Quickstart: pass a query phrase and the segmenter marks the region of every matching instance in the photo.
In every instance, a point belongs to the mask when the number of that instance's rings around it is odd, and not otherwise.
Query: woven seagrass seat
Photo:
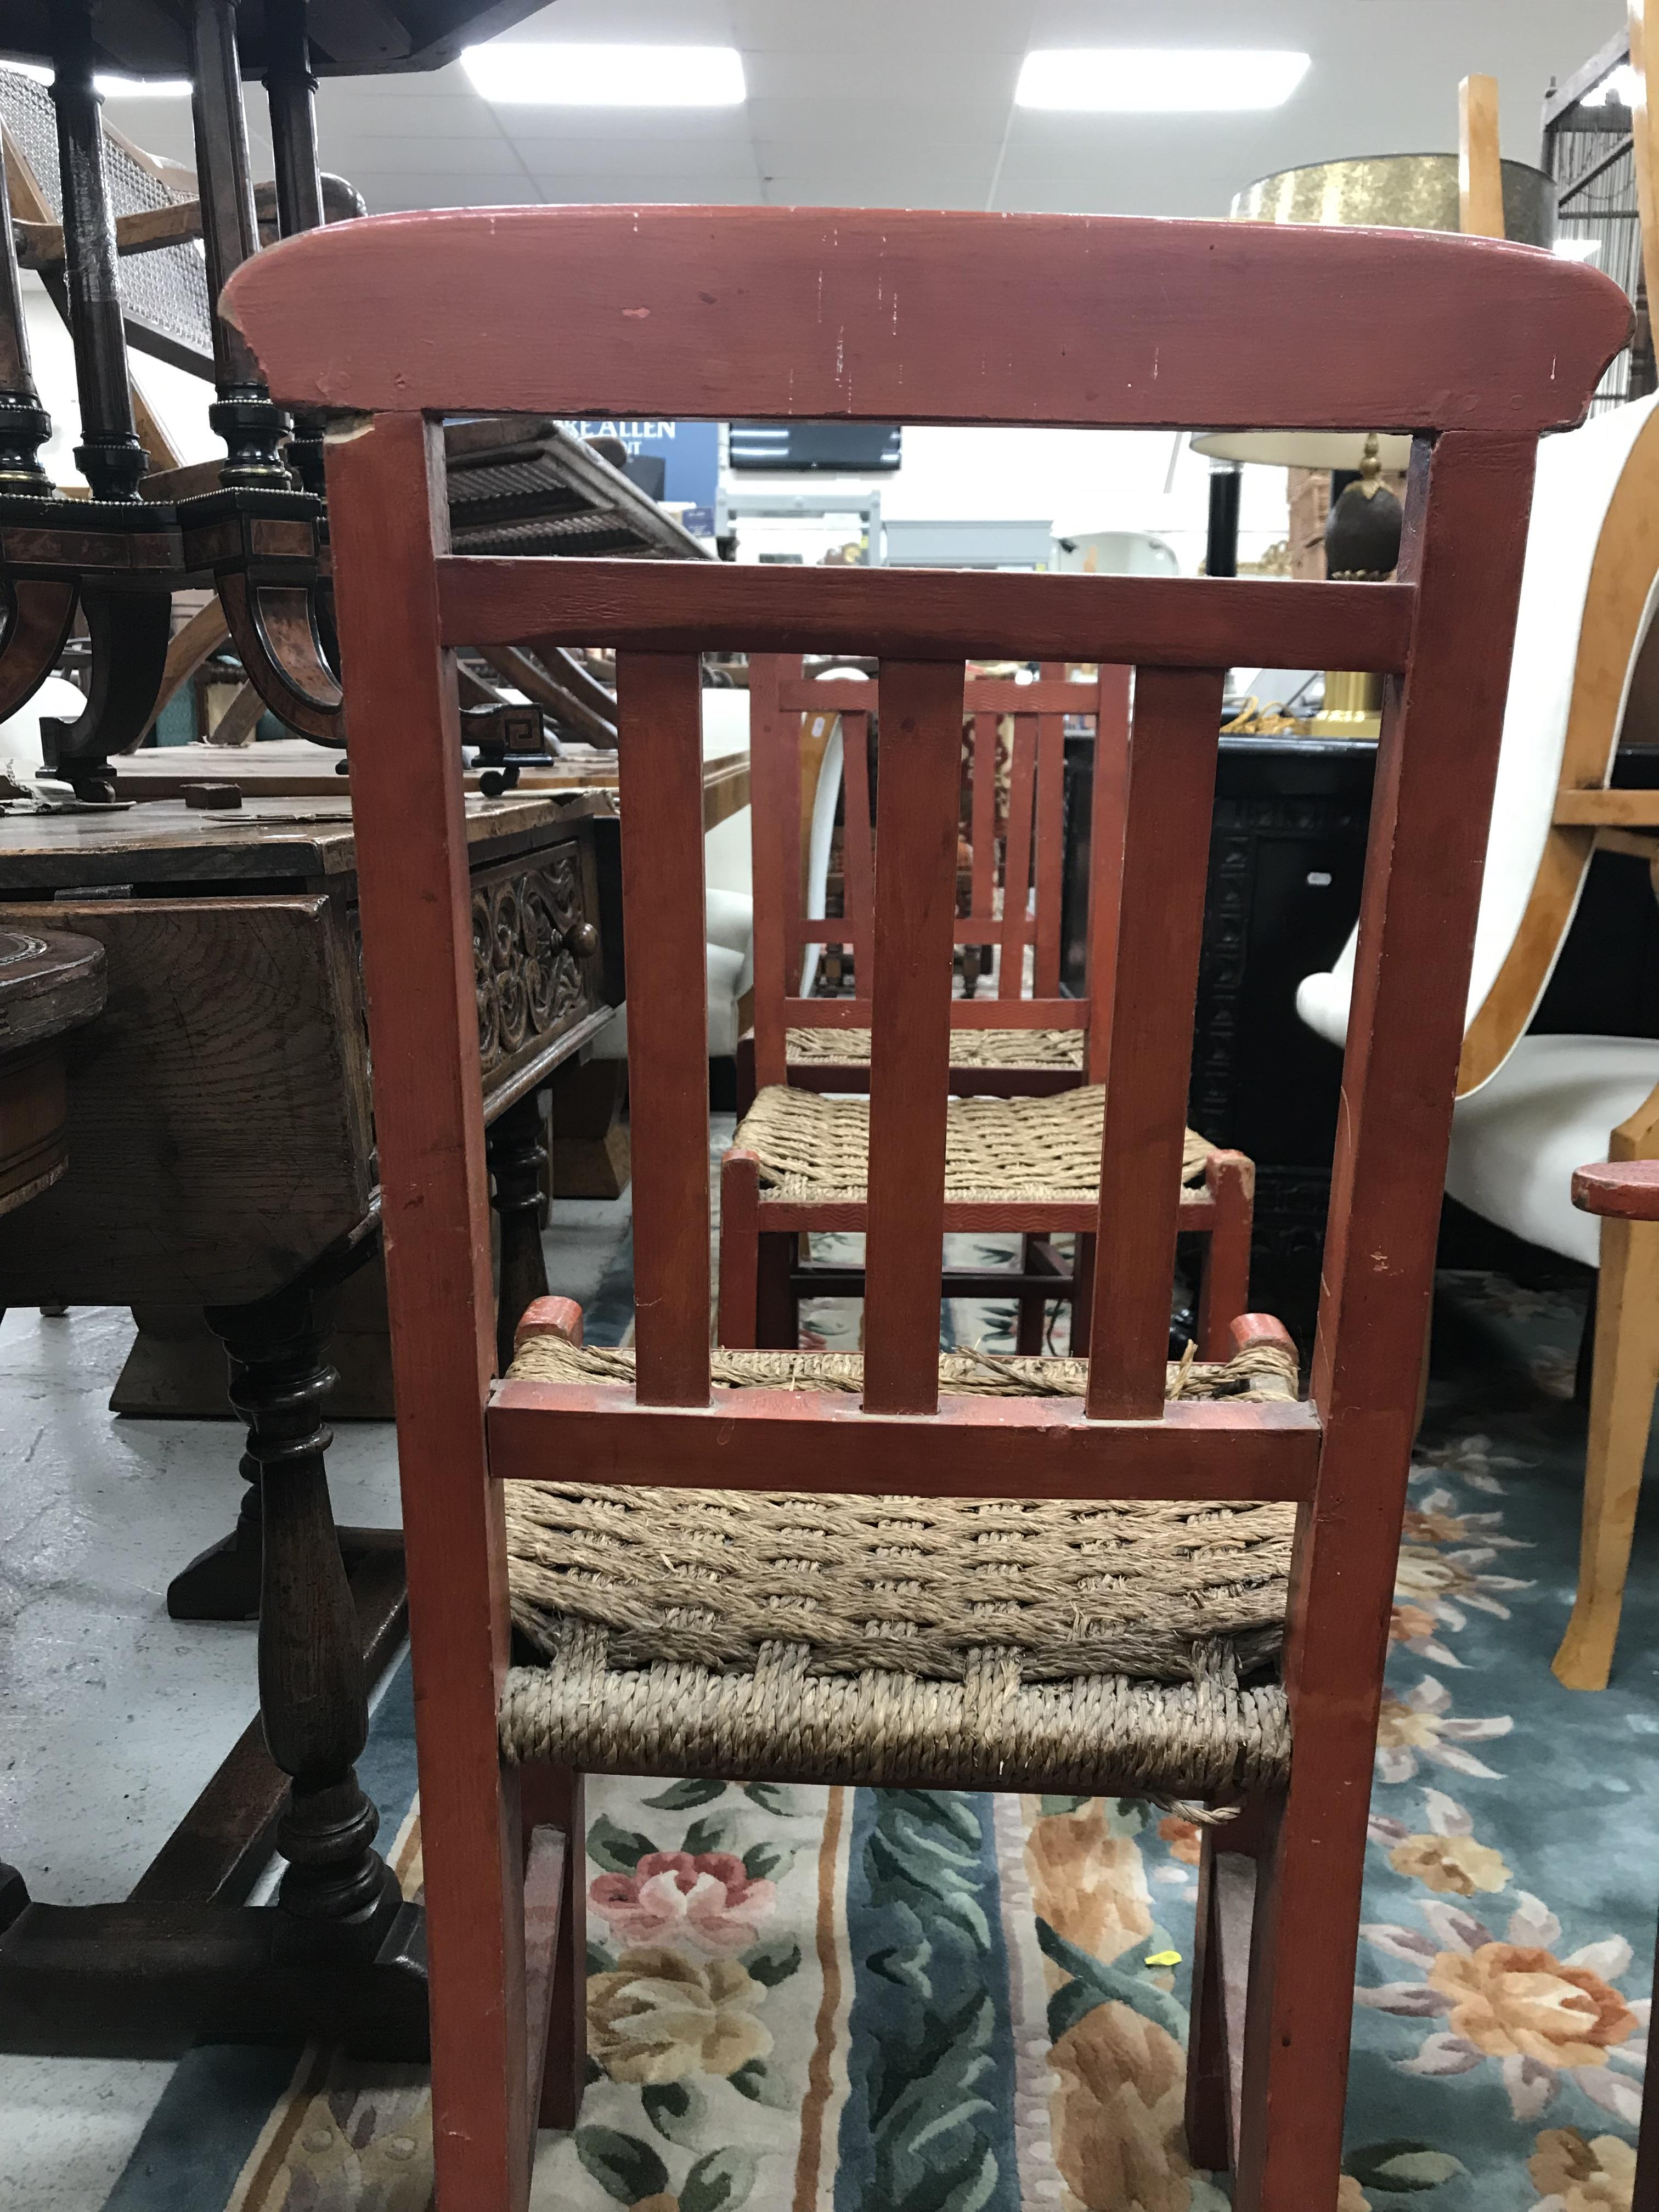
[[[975,1097],[952,1101],[947,1118],[945,1189],[947,1202],[1090,1202],[1097,1195],[1104,1089],[1091,1085],[1045,1097]],[[870,1113],[868,1098],[829,1097],[795,1087],[770,1086],[760,1091],[734,1133],[732,1146],[757,1155],[761,1188],[781,1198],[844,1202],[862,1200],[867,1173]],[[1182,1183],[1201,1181],[1212,1146],[1190,1128],[1184,1133]]]
[[[950,1064],[952,1068],[1081,1070],[1085,1063],[1085,1032],[1076,1029],[1036,1029],[976,1030],[956,1029],[951,1033]],[[871,1031],[863,1028],[789,1027],[785,1039],[789,1066],[868,1066],[871,1057]]]
[[[519,1643],[538,1658],[510,1672],[500,1713],[505,1754],[605,1771],[1229,1798],[1284,1780],[1291,1750],[1288,1714],[1276,1671],[1295,1516],[1290,1504],[947,1500],[600,1486],[577,1483],[512,1483],[506,1491],[510,1589]],[[957,1354],[940,1358],[940,1387],[951,1394],[1082,1395],[1085,1362]],[[856,1355],[715,1352],[716,1385],[859,1391],[863,1361]],[[1291,1355],[1259,1345],[1224,1364],[1171,1364],[1170,1396],[1295,1396]],[[510,1372],[516,1380],[633,1381],[633,1352],[576,1348],[556,1336],[526,1341]]]

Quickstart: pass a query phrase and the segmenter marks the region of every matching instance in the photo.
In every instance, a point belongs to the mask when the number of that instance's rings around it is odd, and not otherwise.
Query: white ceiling
[[[327,82],[318,95],[322,162],[356,183],[374,211],[444,205],[594,201],[890,205],[1223,216],[1234,191],[1261,173],[1343,155],[1455,148],[1458,79],[1483,70],[1500,80],[1505,155],[1536,159],[1540,100],[1552,75],[1566,75],[1616,32],[1624,0],[1204,0],[1175,9],[1146,0],[559,0],[508,36],[544,40],[734,44],[742,52],[750,94],[744,107],[706,112],[490,107],[455,66],[430,76]],[[1310,52],[1313,67],[1285,106],[1265,114],[1149,117],[1057,114],[1013,109],[1012,93],[1021,58],[1030,47],[1113,44],[1290,46]],[[158,153],[191,160],[189,113],[184,103],[112,100],[108,112],[121,130]],[[271,170],[262,93],[251,88],[248,106],[257,174]]]

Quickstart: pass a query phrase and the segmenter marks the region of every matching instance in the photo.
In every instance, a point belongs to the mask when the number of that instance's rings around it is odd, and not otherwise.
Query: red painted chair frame
[[[381,217],[291,240],[243,266],[226,295],[283,401],[356,415],[328,447],[342,650],[354,705],[353,770],[410,1583],[431,1978],[434,2148],[441,2212],[523,2212],[550,2002],[567,2038],[547,2091],[553,2112],[571,2111],[580,1980],[568,1912],[549,1968],[546,1849],[527,1936],[521,1812],[550,1780],[502,1769],[496,1711],[509,1635],[500,1483],[580,1467],[595,1480],[770,1486],[961,1494],[1294,1498],[1301,1509],[1283,1663],[1297,1744],[1285,1800],[1251,1837],[1255,1872],[1207,1855],[1191,2085],[1195,2155],[1233,2150],[1239,2212],[1329,2212],[1335,2201],[1370,1770],[1474,919],[1538,434],[1576,422],[1629,326],[1628,302],[1597,271],[1491,240],[1314,228],[811,210],[562,208]],[[450,557],[438,420],[446,410],[583,413],[608,409],[686,416],[1407,429],[1417,438],[1397,585],[859,572]],[[865,1398],[710,1391],[699,649],[878,651],[892,737],[878,845]],[[1100,1267],[1086,1400],[937,1399],[936,1328],[963,659],[1011,650],[1139,665],[1102,1166]],[[1222,668],[1240,659],[1382,670],[1388,683],[1310,1402],[1164,1402],[1164,1334]],[[633,1090],[638,1358],[635,1389],[490,1382],[495,1346],[453,647],[530,635],[617,647]],[[1218,1948],[1237,1894],[1255,1903],[1238,2100]],[[1322,346],[1285,352],[1282,331],[1318,319]],[[434,324],[432,296],[466,296],[466,318]],[[567,1905],[580,1894],[580,1851],[562,1873]]]
[[[1104,1079],[1116,884],[1110,869],[1092,869],[1091,927],[1105,934],[1089,958],[1090,995],[1060,995],[1064,719],[1074,714],[1096,721],[1091,854],[1121,856],[1131,689],[1128,668],[1107,668],[1089,683],[1066,681],[1062,664],[1045,664],[1035,685],[969,677],[963,706],[973,731],[969,762],[972,862],[970,912],[955,920],[956,946],[995,942],[1001,952],[994,997],[951,999],[952,1030],[1074,1029],[1085,1032],[1085,1063],[1077,1070],[951,1068],[948,1085],[955,1095],[1042,1096]],[[799,657],[757,656],[750,665],[750,744],[756,960],[755,1030],[739,1046],[739,1103],[745,1109],[757,1085],[789,1084],[826,1092],[860,1092],[869,1086],[868,1063],[789,1063],[788,1029],[868,1027],[869,1000],[797,997],[789,991],[809,945],[850,945],[856,977],[872,972],[874,860],[867,760],[868,723],[879,708],[879,682],[804,678]],[[861,1269],[835,1270],[827,1281],[798,1255],[801,1237],[813,1230],[863,1230],[866,1208],[765,1197],[754,1153],[733,1148],[722,1159],[718,1337],[724,1346],[796,1347],[800,1296],[863,1293]],[[1041,1352],[1049,1300],[1072,1302],[1073,1340],[1087,1341],[1094,1249],[1090,1210],[951,1205],[945,1216],[951,1231],[1020,1231],[1023,1263],[1013,1283],[982,1271],[943,1270],[943,1296],[1017,1298],[1018,1352]],[[1231,1356],[1230,1322],[1248,1309],[1255,1166],[1243,1153],[1218,1149],[1207,1162],[1203,1188],[1182,1188],[1181,1230],[1205,1237],[1196,1343],[1204,1359]],[[838,920],[808,920],[801,895],[802,715],[835,712],[843,726],[844,915]],[[995,778],[979,775],[980,748],[1004,714],[1014,719],[1005,860],[998,881]],[[1055,1230],[1075,1236],[1075,1259],[1066,1261],[1048,1241]],[[1026,947],[1034,949],[1033,992],[1024,995]]]
[[[873,883],[867,744],[870,719],[879,711],[879,682],[805,678],[799,656],[757,656],[750,671],[756,958],[753,1082],[856,1092],[867,1087],[868,1063],[787,1063],[787,1029],[869,1027],[869,1000],[800,998],[789,989],[810,945],[848,945],[854,952],[855,974],[871,974]],[[1064,722],[1067,713],[1104,722],[1108,743],[1121,750],[1127,738],[1128,672],[1119,669],[1088,683],[1066,681],[1063,666],[1046,664],[1036,685],[969,677],[963,707],[973,729],[968,769],[973,909],[955,922],[956,945],[998,945],[1002,954],[995,997],[952,1000],[953,1027],[1008,1029],[1086,1028],[1087,1002],[1060,994]],[[837,713],[843,725],[845,912],[841,919],[808,920],[802,900],[800,719],[806,713]],[[1014,718],[1006,851],[1016,872],[1013,894],[996,915],[996,780],[979,775],[980,750],[1004,714]],[[1035,1095],[1070,1088],[1085,1079],[1080,1070],[952,1070],[951,1087],[957,1095]],[[1027,945],[1035,948],[1034,992],[1024,996],[1022,964]],[[1036,885],[1035,915],[1025,896]]]

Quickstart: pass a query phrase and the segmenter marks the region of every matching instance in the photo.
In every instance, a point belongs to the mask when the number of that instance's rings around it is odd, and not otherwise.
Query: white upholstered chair
[[[705,836],[705,925],[709,1057],[735,1056],[738,1039],[746,1024],[745,1003],[753,986],[753,904],[750,858],[750,810],[745,806],[708,831]],[[704,759],[708,762],[748,750],[749,696],[745,690],[705,689],[702,696]],[[627,1058],[626,1007],[623,1007],[594,1042],[592,1056],[601,1060]]]
[[[1650,398],[1542,445],[1479,922],[1447,1180],[1448,1192],[1482,1217],[1535,1244],[1601,1268],[1578,1596],[1553,1671],[1571,1688],[1605,1687],[1611,1663],[1659,1369],[1659,1224],[1609,1218],[1599,1223],[1571,1204],[1571,1173],[1586,1159],[1659,1157],[1659,1039],[1525,1034],[1558,958],[1597,846],[1650,860],[1659,850],[1659,792],[1612,792],[1605,788],[1659,591],[1659,404]],[[1297,1006],[1309,1025],[1337,1045],[1345,1042],[1355,951],[1352,936],[1332,969],[1304,980]]]

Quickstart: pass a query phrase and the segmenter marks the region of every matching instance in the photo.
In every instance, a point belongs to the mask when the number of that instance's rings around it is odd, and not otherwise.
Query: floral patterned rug
[[[1128,1802],[611,1780],[590,1785],[590,2085],[575,2134],[543,2138],[533,2202],[573,2212],[1219,2212],[1225,2187],[1187,2164],[1181,2116],[1197,1850],[1190,1826]],[[1569,1399],[1579,1315],[1572,1300],[1486,1277],[1442,1278],[1433,1385],[1413,1486],[1377,1763],[1341,2212],[1377,2212],[1410,2197],[1431,2212],[1628,2212],[1659,1885],[1659,1588],[1651,1532],[1641,1540],[1614,1686],[1597,1697],[1565,1692],[1547,1671],[1571,1601],[1583,1425]],[[425,2212],[430,2198],[430,2115],[416,2070],[348,2065],[329,2053],[198,2051],[181,2064],[106,2212]],[[411,1893],[420,1880],[406,1679],[381,1704],[366,1766]],[[960,1344],[1006,1345],[1012,1310],[957,1307],[946,1333]],[[805,1318],[822,1342],[855,1341],[856,1310],[817,1305]]]

